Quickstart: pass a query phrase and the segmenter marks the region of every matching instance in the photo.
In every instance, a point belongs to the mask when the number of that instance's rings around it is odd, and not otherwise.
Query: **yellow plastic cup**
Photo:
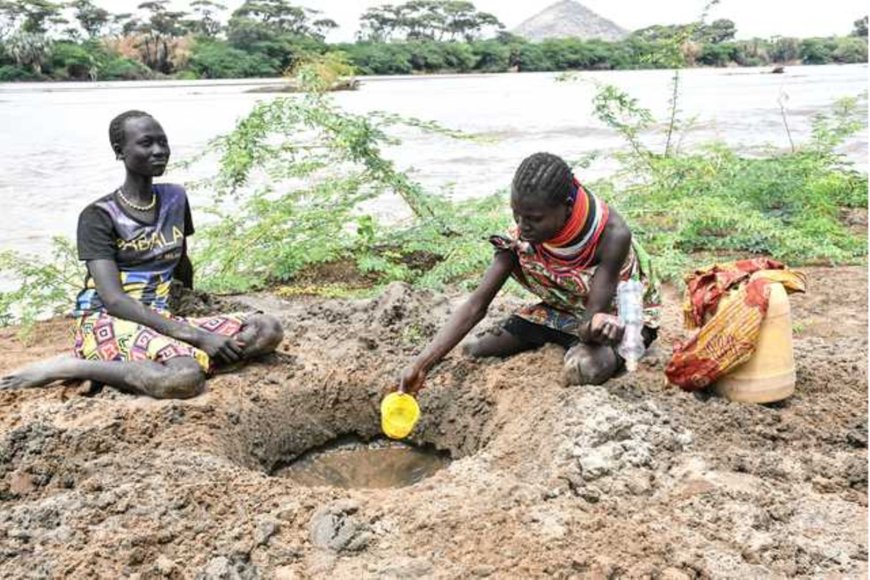
[[[420,409],[414,397],[407,393],[394,392],[386,396],[381,403],[381,424],[383,432],[392,439],[403,439],[411,433],[420,416]]]

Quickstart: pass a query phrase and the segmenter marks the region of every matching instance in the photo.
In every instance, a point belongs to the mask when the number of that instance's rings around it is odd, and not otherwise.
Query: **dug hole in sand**
[[[378,402],[461,299],[393,284],[372,300],[281,299],[268,295],[241,297],[243,304],[279,315],[287,333],[279,354],[210,380],[206,394],[188,401],[159,401],[125,395],[111,389],[85,395],[82,388],[60,386],[0,395],[0,577],[83,577],[194,578],[633,577],[672,578],[808,576],[826,574],[862,577],[867,573],[866,270],[858,268],[810,269],[810,293],[792,298],[796,326],[797,395],[769,406],[737,404],[704,394],[692,395],[664,385],[663,367],[679,329],[679,295],[668,291],[663,331],[657,347],[635,372],[598,387],[561,386],[562,349],[552,346],[506,359],[469,360],[456,352],[433,371],[419,399],[423,414],[410,443],[448,456],[414,485],[382,488],[311,485],[282,473],[295,460],[351,437],[355,446],[380,445]],[[35,345],[23,346],[9,328],[0,337],[2,371],[67,348],[69,320],[40,324]],[[495,324],[520,302],[500,297],[481,328]]]

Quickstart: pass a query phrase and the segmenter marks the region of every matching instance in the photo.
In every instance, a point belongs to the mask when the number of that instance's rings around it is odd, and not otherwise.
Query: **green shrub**
[[[765,158],[743,158],[723,144],[712,144],[698,152],[658,154],[645,148],[636,138],[638,129],[650,125],[650,114],[617,88],[606,85],[599,90],[598,117],[625,136],[633,149],[621,155],[633,183],[618,190],[609,182],[592,184],[617,206],[652,255],[657,257],[663,277],[678,281],[700,251],[733,255],[765,254],[793,265],[812,263],[840,264],[864,260],[867,252],[866,238],[850,231],[840,220],[841,208],[867,207],[867,175],[852,171],[835,151],[845,138],[866,125],[866,97],[837,101],[830,114],[818,115],[814,122],[812,138],[794,151]],[[602,113],[615,109],[613,103],[618,103],[622,116],[607,116]]]
[[[698,62],[705,65],[712,66],[722,67],[726,66],[730,63],[735,61],[736,53],[736,46],[730,43],[713,44],[709,43],[704,45],[698,58]]]
[[[832,54],[832,58],[834,62],[847,64],[854,63],[864,63],[868,62],[868,43],[866,37],[842,37],[835,40],[836,46]]]
[[[338,45],[339,49],[348,54],[348,58],[359,74],[368,75],[410,74],[414,70],[410,61],[411,55],[406,44],[392,43],[358,43]]]
[[[49,66],[50,71],[53,77],[64,80],[92,80],[96,77],[98,70],[98,56],[94,54],[83,45],[66,42],[58,42],[53,45]]]
[[[520,47],[518,57],[518,69],[522,72],[534,72],[552,70],[550,63],[541,45],[539,44],[528,43]]]
[[[483,72],[504,72],[508,70],[510,66],[511,48],[504,44],[494,40],[490,40],[472,43],[470,47],[475,60],[472,69]]]
[[[153,72],[143,64],[137,61],[121,57],[113,57],[106,61],[98,70],[98,78],[101,80],[145,80],[153,78]]]
[[[182,80],[186,81],[191,80],[200,80],[202,77],[198,73],[194,71],[189,69],[185,69],[178,72],[172,75],[171,74],[171,78],[178,80]]]
[[[29,68],[25,68],[14,65],[2,65],[0,68],[0,82],[23,82],[40,80],[42,77]]]
[[[198,78],[233,78],[266,77],[275,76],[281,73],[280,63],[262,54],[254,54],[235,48],[224,42],[217,40],[198,40],[194,46],[188,66]]]
[[[820,64],[827,64],[833,61],[832,49],[828,42],[824,39],[818,38],[809,38],[801,41],[799,52],[801,60],[805,64],[817,65]]]

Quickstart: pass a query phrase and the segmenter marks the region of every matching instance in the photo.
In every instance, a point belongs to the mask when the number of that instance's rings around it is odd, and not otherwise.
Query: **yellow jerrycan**
[[[720,379],[714,386],[716,393],[732,401],[756,403],[769,403],[784,399],[792,395],[795,389],[796,377],[792,339],[792,323],[790,305],[787,292],[781,283],[771,283],[768,310],[760,329],[758,343],[755,351],[750,359]]]

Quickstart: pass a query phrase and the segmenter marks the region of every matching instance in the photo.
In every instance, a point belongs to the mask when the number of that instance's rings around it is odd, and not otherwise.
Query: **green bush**
[[[612,68],[608,63],[610,47],[601,42],[583,41],[572,38],[566,39],[548,39],[541,43],[542,49],[550,70],[555,70],[559,71],[579,69],[603,69]]]
[[[198,73],[193,70],[186,69],[178,72],[172,75],[171,74],[171,78],[178,80],[185,80],[183,81],[192,80],[199,80],[203,78]]]
[[[771,60],[778,63],[788,63],[800,59],[800,40],[795,38],[785,37],[781,37],[771,41],[771,48],[769,52]]]
[[[802,40],[799,50],[800,57],[803,63],[812,65],[825,64],[832,62],[833,58],[832,53],[833,51],[829,43],[825,39],[817,38],[811,38]]]
[[[550,39],[536,44],[513,36],[467,43],[426,41],[396,42],[362,42],[338,45],[339,49],[349,54],[351,60],[361,74],[407,74],[411,72],[467,71],[502,72],[515,66],[521,71],[614,70],[681,67],[693,64],[722,67],[731,65],[756,66],[801,60],[806,64],[853,63],[867,62],[867,44],[865,38],[847,37],[807,39],[783,38],[712,42],[697,41],[698,51],[692,62],[687,62],[678,38],[660,37],[647,38],[639,35],[631,35],[624,40],[613,42],[572,38]]]
[[[511,47],[494,40],[488,40],[472,43],[471,50],[475,60],[472,68],[477,71],[486,72],[505,72],[510,68]]]
[[[698,62],[705,65],[712,66],[722,67],[726,66],[730,63],[735,61],[737,47],[733,43],[710,44],[704,44],[698,58]]]
[[[850,233],[840,221],[838,200],[866,204],[867,176],[840,171],[809,151],[800,151],[765,159],[743,159],[724,146],[714,146],[699,154],[653,158],[655,179],[627,193],[615,195],[615,202],[653,254],[679,255],[682,260],[665,268],[671,278],[682,272],[690,255],[702,251],[769,255],[791,264],[811,262],[841,263],[852,261],[866,255],[866,244],[863,239]]]
[[[534,72],[552,70],[550,63],[541,45],[539,44],[528,43],[521,46],[519,50],[518,59],[518,69],[522,72]]]
[[[14,65],[2,65],[0,68],[0,82],[24,82],[41,80],[42,77],[29,68],[25,68]]]
[[[358,43],[354,44],[342,44],[337,47],[347,54],[350,61],[357,71],[363,75],[376,75],[409,74],[414,70],[410,61],[411,55],[406,44],[390,43]]]
[[[396,123],[433,127],[391,116],[356,116],[342,111],[322,97],[300,101],[285,100],[262,104],[217,144],[223,167],[214,188],[232,194],[254,171],[268,174],[270,186],[241,201],[235,199],[218,224],[203,231],[197,262],[212,290],[243,291],[277,282],[287,282],[325,262],[351,263],[377,283],[400,280],[432,287],[473,284],[492,255],[486,237],[504,231],[511,219],[505,192],[456,204],[415,184],[380,155],[381,146],[396,141],[386,131]],[[724,145],[712,145],[692,153],[658,154],[644,148],[637,131],[655,125],[655,119],[617,88],[604,86],[594,101],[598,117],[629,139],[630,150],[619,155],[627,176],[587,184],[611,203],[630,223],[637,237],[655,258],[664,278],[677,282],[702,252],[743,256],[768,255],[796,266],[808,262],[845,263],[863,259],[867,251],[865,239],[852,233],[839,221],[842,208],[867,206],[867,176],[848,170],[834,150],[846,135],[863,126],[858,102],[838,103],[832,114],[816,119],[812,139],[793,152],[762,159],[742,157]],[[413,217],[394,226],[357,212],[358,204],[384,192],[393,192],[408,205]],[[295,142],[293,134],[320,134],[314,145]],[[287,180],[303,184],[284,193]]]
[[[836,46],[832,54],[832,58],[834,62],[847,64],[850,63],[864,63],[868,62],[868,43],[866,37],[842,37],[835,40]]]
[[[224,42],[217,40],[198,40],[194,46],[188,66],[199,78],[226,78],[270,77],[281,73],[280,63],[262,54],[254,54],[235,48]]]
[[[444,60],[447,70],[454,72],[467,72],[473,69],[476,59],[469,43],[451,42],[443,45],[442,49],[444,56]]]
[[[866,126],[866,97],[837,101],[830,113],[814,118],[812,138],[791,152],[760,159],[741,157],[723,144],[713,144],[698,152],[658,154],[645,148],[636,138],[638,130],[651,125],[650,113],[613,86],[604,86],[599,92],[596,115],[623,135],[632,146],[631,152],[621,155],[633,184],[617,190],[611,181],[591,185],[613,201],[657,260],[664,277],[676,280],[691,266],[695,252],[709,252],[745,256],[755,254],[769,255],[792,265],[820,262],[830,264],[847,263],[865,259],[867,252],[866,238],[850,231],[839,219],[843,208],[867,207],[867,176],[851,170],[836,151],[846,137]],[[621,116],[603,114],[618,109]]]
[[[93,80],[98,72],[98,56],[88,50],[85,45],[68,42],[59,42],[53,45],[48,69],[53,77],[63,80]]]
[[[472,50],[468,44],[455,42],[446,43],[431,41],[416,41],[405,44],[409,55],[408,59],[413,71],[424,72],[466,72],[472,70],[476,59]]]
[[[145,80],[153,78],[153,72],[143,64],[137,61],[121,57],[112,57],[98,69],[98,78],[101,80]]]

